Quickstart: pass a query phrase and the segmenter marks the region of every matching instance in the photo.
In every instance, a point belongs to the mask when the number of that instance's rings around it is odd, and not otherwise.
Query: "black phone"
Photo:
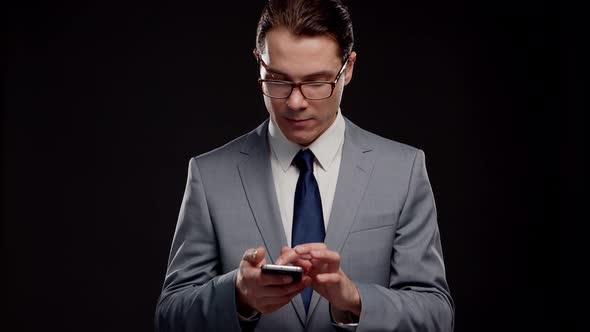
[[[266,264],[262,264],[261,267],[262,273],[277,274],[284,275],[288,275],[293,278],[293,282],[297,282],[301,280],[303,275],[303,268],[298,266],[284,265]]]

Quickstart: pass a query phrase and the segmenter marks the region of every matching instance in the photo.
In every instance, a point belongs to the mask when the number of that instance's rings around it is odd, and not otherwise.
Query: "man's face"
[[[265,40],[265,48],[260,56],[266,65],[260,67],[260,74],[263,79],[273,79],[291,81],[295,83],[305,81],[333,81],[336,77],[343,64],[338,43],[328,35],[298,37],[281,27],[268,30]],[[274,99],[264,95],[264,102],[272,120],[281,130],[289,141],[305,146],[310,144],[326,130],[335,120],[342,96],[343,89],[350,81],[356,54],[352,51],[345,71],[338,81],[331,97],[321,100],[311,100],[304,98],[299,88],[294,88],[290,96],[286,99]]]

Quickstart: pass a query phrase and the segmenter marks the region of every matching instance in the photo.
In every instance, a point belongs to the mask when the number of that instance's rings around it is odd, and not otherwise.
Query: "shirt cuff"
[[[247,322],[255,321],[259,319],[261,315],[260,312],[254,311],[252,314],[246,317],[242,315],[238,312],[238,316],[239,320]]]
[[[329,307],[330,316],[332,323],[341,326],[345,326],[356,327],[358,326],[359,318],[351,312],[346,311],[342,311],[332,308],[330,302]]]

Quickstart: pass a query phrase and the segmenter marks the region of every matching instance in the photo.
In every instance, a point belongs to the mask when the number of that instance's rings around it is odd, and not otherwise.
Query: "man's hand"
[[[261,273],[260,266],[266,263],[265,256],[265,250],[262,246],[258,248],[246,250],[240,263],[236,281],[236,287],[238,311],[242,316],[250,316],[254,310],[264,314],[274,312],[286,304],[295,296],[301,292],[310,282],[310,277],[304,278],[299,282],[291,284],[292,280],[291,276],[271,275]]]
[[[303,267],[310,278],[311,276],[311,284],[314,290],[315,290],[329,301],[334,309],[351,312],[356,316],[360,316],[361,308],[361,302],[357,287],[346,275],[340,268],[340,256],[337,252],[329,250],[324,243],[307,243],[296,246],[293,249],[285,247],[282,250],[282,255],[276,260],[276,264],[285,264],[288,262],[292,262]],[[308,261],[304,263],[301,261]]]

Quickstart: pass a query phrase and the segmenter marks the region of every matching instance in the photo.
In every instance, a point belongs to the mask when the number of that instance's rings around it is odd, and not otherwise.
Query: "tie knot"
[[[307,150],[300,150],[296,155],[293,160],[293,162],[298,168],[301,172],[310,171],[314,172],[313,171],[313,165],[314,157],[315,157],[313,153],[310,149],[305,149]]]

